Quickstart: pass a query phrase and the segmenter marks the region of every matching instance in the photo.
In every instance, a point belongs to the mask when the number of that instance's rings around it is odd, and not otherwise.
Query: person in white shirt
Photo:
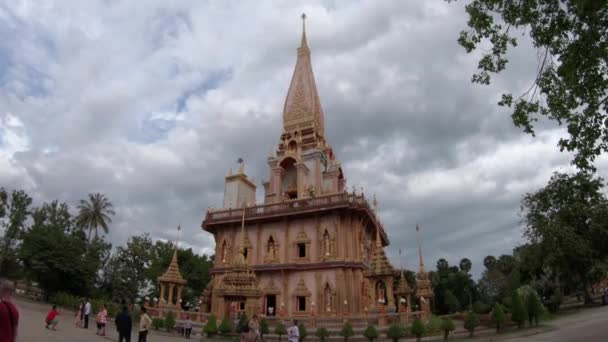
[[[88,329],[89,317],[91,313],[91,305],[88,298],[86,299],[86,303],[84,307],[84,328],[87,329]]]
[[[293,321],[293,325],[288,329],[288,342],[299,342],[299,336],[300,338],[299,330],[297,322],[298,321],[294,319]]]

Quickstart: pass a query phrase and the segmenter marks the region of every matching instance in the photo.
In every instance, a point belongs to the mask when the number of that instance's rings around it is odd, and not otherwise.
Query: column
[[[167,301],[169,305],[173,305],[173,298],[174,284],[170,284],[169,287],[169,292],[168,299]]]
[[[177,288],[177,299],[176,303],[178,306],[182,306],[180,304],[181,298],[181,294],[183,286],[179,285]]]
[[[165,285],[164,283],[160,283],[160,290],[159,301],[158,303],[162,305],[162,302],[165,297]]]

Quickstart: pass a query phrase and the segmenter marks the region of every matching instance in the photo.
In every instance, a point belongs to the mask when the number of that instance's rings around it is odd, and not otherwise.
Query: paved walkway
[[[47,312],[50,308],[49,306],[25,301],[17,300],[16,303],[20,313],[19,332],[18,341],[43,341],[48,342],[71,341],[77,342],[100,341],[118,341],[118,336],[113,325],[106,329],[107,336],[102,337],[95,334],[96,330],[94,319],[91,322],[88,330],[76,327],[73,323],[73,319],[72,312],[67,312],[59,316],[59,324],[56,331],[44,328],[44,320]],[[172,337],[156,335],[148,335],[148,341],[185,341],[185,339],[180,337]],[[131,341],[137,341],[137,336],[134,331]],[[193,338],[193,340],[198,340],[198,338]]]

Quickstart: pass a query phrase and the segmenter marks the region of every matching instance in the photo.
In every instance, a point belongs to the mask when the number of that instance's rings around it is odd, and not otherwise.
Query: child
[[[58,319],[57,316],[59,315],[59,311],[57,311],[56,306],[57,305],[53,305],[51,310],[48,313],[45,320],[46,325],[46,329],[49,329],[49,326],[52,326],[52,330],[56,330],[56,327],[58,323]]]
[[[101,336],[105,336],[105,329],[107,321],[107,309],[106,304],[103,304],[102,308],[99,312],[97,316],[97,327],[98,331],[95,333]]]

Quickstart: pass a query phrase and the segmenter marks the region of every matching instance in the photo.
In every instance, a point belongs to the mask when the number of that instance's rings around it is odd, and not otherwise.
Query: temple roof
[[[187,282],[182,276],[179,270],[177,259],[177,249],[176,249],[172,258],[170,265],[162,276],[158,277],[158,281],[161,282],[180,284],[186,284]]]
[[[409,285],[405,276],[405,274],[402,269],[401,273],[400,278],[395,294],[400,295],[407,295],[412,293],[413,292]]]
[[[295,125],[312,123],[312,128],[318,136],[324,137],[324,120],[323,113],[315,81],[311,63],[310,52],[307,41],[304,20],[303,22],[303,30],[301,42],[301,46],[297,49],[297,60],[293,75],[285,102],[283,113],[283,119],[285,130],[290,130],[286,127],[292,127]],[[305,14],[302,18],[305,19]]]
[[[379,227],[376,230],[376,238],[374,251],[371,262],[370,269],[366,273],[367,276],[380,276],[393,275],[394,270],[388,259],[385,254],[384,249],[382,245],[382,241]]]

